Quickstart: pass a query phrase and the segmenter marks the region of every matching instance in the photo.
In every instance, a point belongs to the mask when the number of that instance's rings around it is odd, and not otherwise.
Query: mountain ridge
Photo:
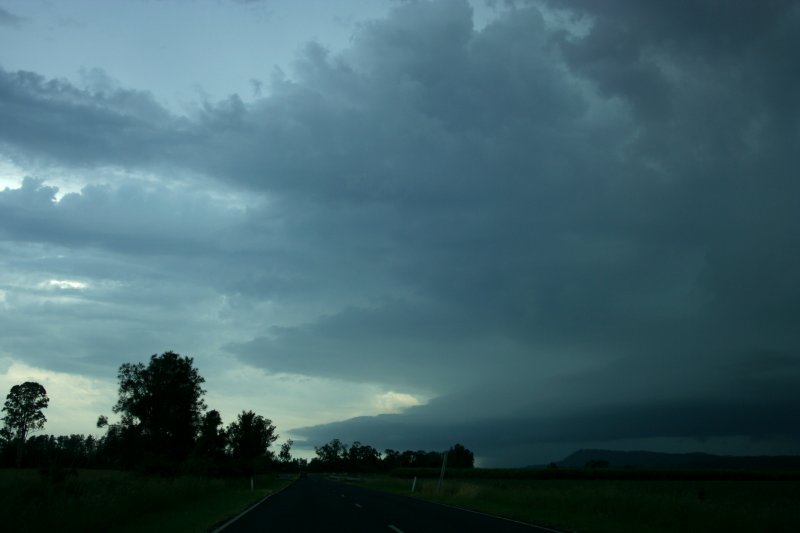
[[[670,453],[639,450],[630,451],[595,449],[579,449],[555,464],[559,467],[566,468],[584,468],[591,462],[606,462],[608,467],[617,468],[690,469],[736,469],[759,470],[800,470],[800,455],[752,456],[717,455],[699,452],[687,453]]]

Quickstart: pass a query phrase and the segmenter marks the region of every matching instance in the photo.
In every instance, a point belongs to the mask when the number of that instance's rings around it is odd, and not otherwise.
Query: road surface
[[[434,504],[408,497],[370,490],[329,480],[322,477],[312,476],[307,478],[301,478],[281,492],[272,496],[222,529],[222,533],[283,532],[358,533],[365,532],[404,533],[490,532],[495,533],[554,533],[551,530]]]

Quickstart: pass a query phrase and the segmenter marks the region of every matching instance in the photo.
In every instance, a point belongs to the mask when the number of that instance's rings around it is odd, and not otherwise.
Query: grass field
[[[255,479],[255,490],[251,493],[248,479],[166,478],[150,477],[115,471],[79,471],[77,476],[69,476],[59,483],[44,478],[35,470],[0,470],[0,513],[3,531],[152,531],[156,532],[205,531],[239,512],[255,501],[287,485],[291,481],[273,476],[260,476]]]
[[[364,478],[363,486],[404,494],[436,502],[467,508],[572,532],[589,533],[757,532],[794,533],[800,531],[800,480],[743,481],[653,480],[495,479],[467,479],[445,480],[441,490],[437,492],[435,479],[417,480],[416,493],[410,494],[412,480],[386,477]]]

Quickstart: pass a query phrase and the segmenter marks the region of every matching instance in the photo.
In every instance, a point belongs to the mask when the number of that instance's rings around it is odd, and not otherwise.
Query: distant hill
[[[623,468],[627,467],[657,469],[731,469],[754,470],[800,470],[800,456],[725,456],[702,453],[664,453],[644,451],[626,451],[583,449],[573,453],[556,464],[563,468],[581,468],[591,461],[606,461],[611,468]]]

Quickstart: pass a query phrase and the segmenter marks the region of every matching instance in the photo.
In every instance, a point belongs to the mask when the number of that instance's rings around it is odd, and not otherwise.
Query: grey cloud
[[[708,126],[718,132],[719,119],[740,122],[761,113],[767,107],[775,119],[796,115],[797,104],[789,95],[797,88],[800,78],[792,67],[791,55],[786,53],[798,45],[796,30],[800,15],[796,2],[784,0],[754,4],[745,0],[726,2],[724,6],[712,1],[684,2],[666,4],[644,3],[626,0],[599,3],[580,0],[551,0],[547,4],[569,10],[592,21],[592,29],[584,39],[563,39],[561,46],[571,67],[596,82],[601,89],[609,94],[623,97],[645,116],[659,116],[662,120],[692,108],[690,100],[702,99],[705,106],[711,104],[708,114],[722,113]],[[718,97],[716,103],[706,91],[715,91]],[[734,97],[738,105],[730,106]]]
[[[213,354],[220,335],[219,328],[226,328],[232,336],[236,335],[236,321],[220,315],[219,293],[213,289],[213,274],[198,270],[187,257],[175,262],[155,255],[146,261],[132,261],[131,255],[110,253],[106,250],[66,245],[2,242],[0,246],[3,268],[0,277],[0,330],[0,352],[21,358],[28,364],[43,368],[111,379],[120,363],[140,360],[148,354],[169,348],[202,355]],[[64,280],[84,284],[82,288],[69,288],[51,284],[50,280]]]
[[[308,94],[304,83],[334,88],[324,96],[333,100],[337,89],[386,102],[383,86],[410,87],[391,102],[404,111],[404,118],[434,119],[442,136],[430,138],[442,155],[430,156],[433,165],[449,166],[449,172],[433,173],[415,166],[425,147],[402,166],[409,174],[401,186],[411,191],[382,188],[378,197],[349,196],[356,207],[379,198],[388,205],[366,229],[320,208],[310,223],[342,225],[333,242],[340,246],[378,229],[394,247],[382,251],[401,258],[388,266],[395,282],[447,309],[446,314],[427,314],[427,304],[398,304],[414,310],[400,315],[382,305],[360,313],[351,309],[299,328],[278,330],[239,349],[251,362],[262,358],[264,367],[380,380],[381,369],[392,368],[385,379],[409,383],[418,357],[444,367],[453,353],[479,376],[487,351],[463,346],[481,338],[499,361],[523,357],[531,368],[559,366],[557,354],[580,352],[582,359],[637,356],[647,361],[689,350],[701,358],[724,359],[738,346],[756,350],[763,344],[792,349],[797,340],[788,327],[796,315],[797,288],[785,275],[798,260],[791,207],[780,198],[797,187],[790,179],[790,165],[776,165],[774,157],[787,161],[788,153],[769,149],[743,150],[749,135],[738,127],[728,140],[706,126],[696,109],[711,102],[714,114],[723,110],[712,101],[741,98],[739,86],[722,87],[724,64],[711,74],[701,73],[657,39],[650,45],[692,79],[715,82],[713,94],[688,84],[684,90],[657,78],[623,96],[668,100],[662,111],[672,118],[668,127],[653,122],[654,115],[595,123],[573,80],[554,69],[542,68],[542,78],[497,75],[494,66],[507,64],[507,54],[525,36],[524,68],[557,60],[535,11],[523,11],[474,35],[463,12],[440,5],[415,7],[371,27],[342,60],[314,52],[299,85],[287,84],[285,97]],[[601,60],[621,61],[646,46],[647,30],[632,36],[631,48],[605,50],[592,44],[609,30],[599,23],[584,41],[560,44],[576,75],[593,80],[605,73],[602,66],[586,72],[576,54],[595,50]],[[469,331],[464,340],[454,333],[438,350],[415,347],[429,332],[404,319],[423,317],[439,331]],[[481,87],[466,76],[492,81],[497,92],[516,85],[529,89],[525,97],[459,99],[461,93],[479,95]],[[437,34],[453,35],[438,57],[418,50]],[[425,20],[437,30],[409,25],[404,17],[415,9],[432,9]],[[731,116],[714,115],[725,123],[759,116],[752,101]],[[385,331],[361,315],[397,327],[396,335],[374,340],[369,331]],[[346,129],[352,120],[346,112],[329,119]],[[599,105],[594,113],[614,112],[614,101]],[[303,105],[319,119],[331,110]],[[369,136],[366,154],[383,153]],[[398,132],[393,148],[404,146],[405,136]],[[356,183],[374,193],[373,182]],[[439,86],[450,101],[437,100]],[[760,172],[758,189],[752,181],[753,172]],[[356,73],[373,82],[359,85]],[[546,126],[547,135],[536,136],[537,128]],[[338,188],[338,195],[350,193],[346,185]],[[517,112],[517,125],[505,106]],[[634,20],[624,26],[638,33]],[[440,70],[426,63],[439,59]],[[333,180],[340,169],[329,168]],[[319,354],[305,360],[300,353]],[[698,137],[703,156],[696,154]],[[536,95],[543,101],[531,108]],[[328,334],[333,323],[337,338]],[[703,374],[710,383],[719,378]]]
[[[191,255],[200,251],[217,252],[233,244],[226,233],[230,234],[243,222],[235,212],[223,210],[198,194],[169,194],[165,189],[149,191],[139,186],[125,184],[117,188],[89,185],[79,193],[68,193],[56,203],[55,198],[58,189],[33,178],[25,178],[20,188],[0,190],[0,234],[7,240],[46,242],[64,246],[97,246],[108,250],[138,253]]]
[[[0,8],[0,26],[4,26],[12,28],[20,28],[25,21],[25,19],[16,15],[1,7]]]
[[[0,191],[0,254],[3,267],[0,276],[0,352],[25,355],[26,362],[46,368],[109,378],[119,364],[165,349],[165,345],[184,351],[208,353],[229,334],[234,339],[249,320],[227,305],[223,294],[236,279],[243,277],[244,266],[236,263],[235,258],[253,247],[245,232],[247,213],[220,204],[201,191],[128,182],[113,186],[86,185],[80,193],[68,193],[55,202],[56,188],[28,177],[19,188]],[[58,279],[82,285],[75,288],[58,285]],[[264,253],[268,245],[258,247],[254,253]]]
[[[792,46],[795,8],[784,2],[760,13],[743,39],[733,39],[749,8],[734,6],[735,15],[701,21],[687,45],[676,25],[626,3],[619,18],[606,13],[606,4],[580,5],[598,19],[586,38],[557,41],[574,76],[597,83],[602,94],[631,104],[630,123],[620,119],[595,141],[608,145],[606,152],[558,138],[592,115],[566,115],[572,122],[551,124],[544,151],[563,154],[573,165],[539,165],[537,145],[523,157],[524,138],[503,144],[521,151],[503,153],[531,171],[526,180],[493,188],[487,174],[481,183],[485,200],[503,199],[495,206],[488,202],[476,208],[487,217],[474,227],[454,208],[438,219],[428,213],[410,224],[421,230],[405,249],[418,255],[406,274],[419,292],[464,311],[447,317],[454,324],[478,310],[481,326],[469,330],[468,339],[503,332],[508,353],[522,353],[528,375],[569,367],[565,355],[579,353],[581,362],[640,361],[637,365],[619,366],[619,376],[650,385],[659,360],[686,369],[686,377],[663,384],[663,389],[694,395],[693,399],[661,398],[643,408],[614,406],[599,414],[592,412],[589,390],[561,394],[585,401],[573,427],[583,427],[596,414],[600,427],[618,413],[631,420],[626,428],[608,422],[609,431],[596,435],[553,431],[552,439],[610,439],[614,433],[645,437],[745,433],[757,438],[773,430],[796,437],[787,424],[795,404],[788,395],[769,397],[777,381],[755,391],[752,386],[732,387],[736,380],[713,365],[737,362],[747,350],[755,366],[770,367],[763,354],[774,348],[796,359],[797,336],[791,324],[800,316],[798,287],[789,273],[798,269],[798,233],[790,201],[799,192],[792,176],[792,151],[797,145],[797,114],[791,101],[782,109],[775,88],[798,83],[791,69],[777,69]],[[468,205],[469,176],[481,163],[454,174],[452,206]],[[439,359],[454,358],[478,375],[487,356],[456,348]],[[387,420],[407,421],[401,416],[360,420],[357,427],[378,436]],[[285,336],[280,334],[261,347],[265,366],[270,367],[270,349],[281,350]],[[492,179],[513,177],[515,168],[492,159]],[[664,419],[664,429],[649,433],[635,429],[647,419]],[[527,415],[508,425],[521,427],[538,420],[529,404]],[[523,392],[509,396],[508,405],[528,405]],[[354,328],[342,327],[356,347],[363,336]],[[785,375],[784,393],[798,382],[796,371]],[[681,83],[673,82],[661,69],[667,65],[679,73]],[[604,385],[616,384],[619,377],[604,374],[595,378]],[[468,371],[454,369],[449,382],[458,383]],[[326,338],[309,327],[302,337]],[[680,8],[669,7],[671,18],[684,16]],[[511,364],[505,379],[522,369]],[[751,395],[769,400],[746,400],[737,395]],[[333,426],[324,429],[325,436],[336,436]],[[439,419],[451,417],[458,407],[454,406]],[[406,383],[402,370],[391,377]],[[728,392],[720,398],[711,393],[721,388]],[[393,362],[401,357],[385,346]],[[504,356],[491,355],[503,367]],[[437,369],[436,355],[426,358]],[[346,438],[368,438],[351,432]],[[379,360],[380,349],[368,351]],[[333,360],[348,362],[344,353]],[[475,107],[463,107],[469,117]]]
[[[493,333],[480,323],[481,318],[432,302],[386,301],[370,307],[351,307],[332,315],[324,316],[314,322],[296,326],[272,327],[269,334],[245,343],[232,344],[226,348],[250,363],[272,371],[316,375],[339,379],[391,384],[406,388],[443,391],[472,385],[521,366],[519,360],[528,348],[516,345],[500,333]],[[455,382],[443,378],[457,375]],[[470,370],[463,372],[457,369],[462,365]]]
[[[166,144],[176,142],[175,132],[180,122],[163,109],[149,93],[129,90],[115,90],[108,92],[95,92],[79,89],[65,80],[46,79],[35,73],[22,71],[10,72],[0,69],[0,97],[4,105],[0,109],[0,146],[4,146],[6,153],[20,157],[42,159],[49,162],[79,165],[110,163],[126,166],[138,166],[152,160]]]
[[[553,380],[538,380],[532,375],[526,388],[511,384],[495,389],[475,388],[466,393],[442,396],[423,406],[409,408],[404,413],[356,418],[317,426],[293,429],[292,433],[306,439],[306,445],[318,445],[334,438],[369,443],[382,449],[444,449],[455,441],[463,442],[488,464],[505,466],[557,460],[579,448],[602,446],[606,443],[624,441],[655,444],[665,451],[674,451],[677,444],[699,447],[708,439],[741,438],[754,450],[795,441],[799,436],[794,414],[800,406],[794,391],[800,370],[796,353],[772,354],[749,354],[740,358],[739,363],[714,370],[726,373],[731,379],[729,388],[709,394],[701,390],[689,391],[679,383],[670,383],[669,395],[652,394],[651,387],[668,390],[657,383],[665,378],[657,374],[643,375],[634,368],[617,365],[582,375]],[[584,404],[562,403],[561,397],[577,397],[576,393],[584,398]],[[614,390],[597,390],[615,379]],[[631,381],[642,380],[639,391]],[[686,375],[701,369],[687,367]],[[555,387],[568,389],[559,395]],[[526,399],[531,403],[527,406],[519,406]],[[735,453],[749,453],[740,447]]]
[[[375,201],[416,203],[420,207],[433,201],[446,202],[453,192],[446,178],[454,164],[467,171],[470,167],[458,159],[477,150],[495,162],[504,159],[503,141],[522,134],[533,142],[550,134],[550,122],[566,117],[579,117],[584,110],[578,93],[552,75],[558,70],[539,50],[546,36],[541,19],[535,10],[477,36],[473,31],[467,3],[403,5],[390,21],[367,25],[356,38],[353,50],[335,58],[319,45],[309,45],[296,65],[296,82],[274,77],[270,88],[271,96],[246,107],[236,95],[218,104],[205,103],[178,134],[185,142],[172,141],[161,155],[167,160],[178,160],[204,172],[264,190],[280,191],[326,202],[343,201],[358,204]],[[462,175],[463,194],[476,194],[481,182],[476,175]],[[521,53],[503,34],[510,33],[527,44],[529,53]],[[493,58],[500,53],[514,60],[498,62]],[[490,162],[476,157],[474,163],[486,168]],[[427,46],[421,36],[437,44]],[[420,29],[420,17],[427,22]],[[550,154],[541,150],[542,159]]]
[[[302,52],[292,79],[275,75],[264,98],[248,104],[237,96],[201,104],[188,117],[176,117],[160,107],[150,95],[104,84],[84,90],[26,73],[1,73],[0,136],[16,157],[41,157],[67,165],[104,164],[201,174],[227,190],[245,191],[265,201],[241,218],[212,217],[201,233],[191,228],[199,219],[165,211],[134,237],[179,251],[157,267],[177,279],[184,258],[201,249],[204,264],[187,277],[240,308],[231,315],[249,320],[240,337],[219,342],[243,361],[269,370],[381,383],[401,390],[415,387],[443,397],[408,413],[305,431],[311,439],[343,430],[367,442],[386,424],[409,425],[419,434],[456,417],[465,436],[477,439],[477,421],[501,420],[489,434],[519,434],[521,441],[613,438],[614,434],[645,438],[733,435],[767,436],[770,428],[796,439],[784,422],[797,403],[784,393],[799,382],[795,365],[798,342],[800,243],[794,198],[800,197],[794,162],[800,136],[796,98],[797,7],[776,1],[760,10],[735,2],[721,14],[709,3],[578,2],[566,0],[544,4],[593,20],[583,37],[550,28],[536,6],[518,7],[478,32],[466,2],[417,2],[400,5],[388,18],[363,26],[348,50],[336,54],[311,44]],[[126,214],[112,230],[123,236],[152,199],[91,188],[54,206],[47,186],[28,182],[21,190],[0,193],[5,239],[53,243],[53,234],[124,254],[126,248],[99,236],[94,223],[113,210]],[[264,300],[293,309],[286,316],[262,318],[255,311]],[[644,421],[660,421],[651,432]]]
[[[358,418],[325,425],[293,429],[292,433],[300,436],[311,446],[320,445],[335,437],[350,443],[357,440],[384,449],[444,449],[456,442],[462,442],[484,459],[487,466],[518,466],[559,460],[577,449],[608,446],[608,443],[623,441],[649,443],[662,451],[680,451],[674,448],[678,443],[700,449],[705,440],[715,438],[742,438],[749,443],[749,450],[740,448],[732,453],[763,453],[764,448],[788,440],[793,442],[800,437],[793,421],[798,404],[791,398],[783,398],[773,402],[761,400],[716,403],[705,400],[677,401],[661,404],[590,407],[572,415],[507,417],[495,412],[491,417],[452,422],[446,414],[433,422],[418,419],[414,414],[386,415]],[[783,453],[789,453],[784,446]]]

